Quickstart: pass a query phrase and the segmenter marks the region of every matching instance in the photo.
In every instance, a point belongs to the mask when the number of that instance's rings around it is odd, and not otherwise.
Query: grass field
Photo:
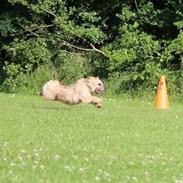
[[[116,183],[133,182],[148,182],[152,183],[167,182],[183,183],[183,104],[172,102],[170,111],[162,111],[153,109],[151,100],[143,100],[141,99],[129,100],[125,98],[104,98],[105,103],[103,108],[99,109],[89,105],[68,106],[57,102],[48,102],[37,96],[24,96],[8,94],[0,94],[0,183],[16,182],[29,183],[75,183],[112,182]]]

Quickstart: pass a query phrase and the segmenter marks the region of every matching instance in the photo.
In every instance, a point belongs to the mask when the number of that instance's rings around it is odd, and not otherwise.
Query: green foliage
[[[55,70],[53,65],[47,64],[43,64],[45,65],[40,65],[35,71],[30,74],[25,74],[24,77],[24,82],[21,82],[24,84],[19,87],[20,88],[16,87],[18,93],[19,92],[27,94],[31,94],[35,95],[35,94],[39,93],[39,92],[45,82],[46,83],[48,80],[53,79],[57,79],[58,77],[58,75]]]
[[[182,96],[183,84],[183,72],[182,74],[183,69],[182,67],[183,61],[183,33],[181,32],[180,32],[177,38],[172,41],[166,48],[163,52],[160,59],[161,63],[162,64],[165,69],[166,67],[167,72],[169,75],[170,82],[169,83],[171,89],[172,87],[172,92],[176,93],[179,95],[181,94]]]
[[[175,69],[180,70],[182,65],[183,48],[183,32],[180,32],[177,38],[172,41],[166,48],[162,54],[161,58],[161,62],[165,62],[168,66],[168,62],[171,69]],[[176,65],[171,65],[170,62],[174,62],[175,64]],[[178,67],[173,67],[173,66],[177,66]]]
[[[121,36],[118,41],[111,44],[103,49],[109,58],[109,68],[110,73],[114,73],[113,78],[116,72],[118,75],[122,76],[126,75],[126,79],[122,79],[121,82],[122,87],[120,88],[126,89],[130,88],[131,89],[137,89],[137,87],[143,84],[145,86],[153,86],[154,83],[157,82],[157,76],[161,73],[160,65],[158,61],[159,58],[160,46],[159,42],[153,39],[153,37],[144,32],[139,32],[138,28],[139,26],[134,13],[127,8],[125,6],[122,10],[122,14],[119,16],[121,20],[121,25],[119,28]],[[129,22],[127,24],[123,22]],[[122,78],[124,77],[119,77]]]
[[[23,84],[24,86],[25,76],[21,67],[19,64],[13,64],[15,63],[8,64],[6,61],[6,64],[3,69],[4,69],[5,72],[7,76],[4,82],[2,87],[5,91],[10,92],[16,92],[18,88],[22,86]]]
[[[0,16],[0,26],[1,24],[0,29],[0,35],[3,37],[7,37],[9,34],[10,33],[14,31],[13,25],[11,24],[11,20],[10,16],[9,16],[5,14],[6,15]]]
[[[24,86],[26,86],[27,81],[26,77],[32,73],[36,68],[38,65],[50,63],[51,55],[47,48],[47,46],[44,39],[39,38],[35,39],[34,38],[27,41],[26,41],[15,39],[11,44],[7,45],[6,44],[3,48],[7,53],[7,58],[5,58],[9,61],[5,61],[5,65],[3,66],[3,70],[6,76],[6,77],[4,81],[3,86],[6,90],[7,91],[15,92],[20,88]]]
[[[8,76],[5,80],[2,86],[3,90],[7,92],[20,92],[32,94],[36,94],[40,89],[43,84],[51,78],[53,79],[57,79],[57,74],[54,68],[54,66],[49,64],[49,65],[43,64],[45,65],[40,65],[34,72],[30,73],[29,72],[25,73],[24,74],[23,70],[20,65],[14,64],[10,64],[6,66],[5,65],[4,69],[6,72],[6,73]]]
[[[60,52],[55,60],[55,64],[57,68],[58,78],[62,82],[67,84],[71,84],[73,82],[77,79],[85,76],[89,73],[89,69],[87,65],[87,60],[82,56],[78,54],[73,54],[73,55],[66,53]]]
[[[0,80],[5,91],[17,91],[16,87],[21,88],[30,87],[26,84],[29,77],[33,76],[37,69],[50,65],[59,79],[69,84],[79,77],[87,75],[100,75],[101,78],[111,81],[118,81],[111,85],[111,91],[118,91],[118,93],[125,91],[131,91],[136,92],[142,88],[149,88],[150,90],[155,87],[161,74],[165,74],[169,81],[170,90],[175,93],[182,93],[182,59],[183,49],[182,51],[183,6],[182,2],[178,0],[172,1],[147,1],[143,0],[135,1],[122,1],[117,0],[109,1],[95,1],[90,2],[81,0],[77,1],[49,0],[34,1],[26,0],[10,0],[1,2],[0,13]],[[37,89],[39,84],[37,80]]]
[[[51,54],[47,48],[47,43],[46,45],[45,39],[39,38],[31,38],[33,39],[25,40],[20,40],[16,39],[10,44],[6,46],[4,46],[4,50],[7,52],[7,56],[9,60],[9,62],[18,63],[23,67],[24,65],[25,69],[35,68],[33,67],[36,65],[38,65],[43,63],[47,63],[49,62],[51,58]]]

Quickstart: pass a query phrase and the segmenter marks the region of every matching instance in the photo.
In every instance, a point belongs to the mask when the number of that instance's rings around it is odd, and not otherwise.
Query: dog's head
[[[89,88],[92,93],[94,92],[98,93],[102,93],[104,90],[104,86],[103,82],[98,78],[100,77],[90,77],[92,76],[89,77],[85,79],[86,83],[86,84]]]

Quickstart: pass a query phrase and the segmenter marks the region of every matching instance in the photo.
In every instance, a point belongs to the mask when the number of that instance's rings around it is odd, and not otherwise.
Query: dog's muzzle
[[[97,87],[95,91],[98,93],[103,93],[104,92],[104,88],[102,87],[98,87],[98,89]]]

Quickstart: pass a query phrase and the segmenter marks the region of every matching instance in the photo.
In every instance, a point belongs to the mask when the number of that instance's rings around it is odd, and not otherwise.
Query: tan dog
[[[95,96],[92,96],[93,93],[100,93],[104,91],[104,87],[102,81],[98,78],[100,77],[89,77],[87,78],[82,78],[76,81],[74,84],[67,86],[62,85],[59,81],[55,80],[51,80],[46,83],[43,87],[41,92],[39,93],[45,98],[48,100],[58,100],[64,103],[69,104],[77,104],[81,103],[92,104],[96,106],[97,107],[102,107],[102,100],[99,98]]]

